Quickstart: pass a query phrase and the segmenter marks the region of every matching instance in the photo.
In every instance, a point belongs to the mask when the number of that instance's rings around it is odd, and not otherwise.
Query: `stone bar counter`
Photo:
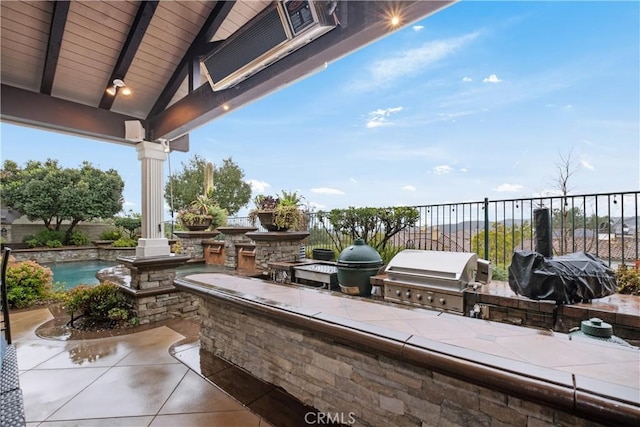
[[[396,305],[329,291],[274,283],[261,280],[214,273],[192,275],[175,280],[177,289],[201,296],[201,361],[217,355],[263,380],[280,387],[303,402],[325,412],[348,414],[359,425],[371,426],[494,425],[534,426],[570,425],[637,426],[640,418],[640,353],[639,348],[544,330],[510,325],[424,309]]]

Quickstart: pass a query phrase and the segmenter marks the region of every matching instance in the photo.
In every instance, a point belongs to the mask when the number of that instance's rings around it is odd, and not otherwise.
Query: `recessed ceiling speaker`
[[[133,142],[140,142],[144,140],[145,136],[145,130],[140,121],[135,120],[124,121],[125,125],[125,140]]]

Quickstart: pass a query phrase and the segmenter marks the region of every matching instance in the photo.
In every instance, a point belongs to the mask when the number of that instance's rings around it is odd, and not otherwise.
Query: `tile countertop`
[[[470,318],[428,309],[400,306],[325,290],[281,284],[255,279],[214,273],[187,275],[186,280],[207,289],[306,316],[326,321],[430,350],[527,376],[582,389],[629,403],[640,407],[640,349],[597,340],[548,331]]]

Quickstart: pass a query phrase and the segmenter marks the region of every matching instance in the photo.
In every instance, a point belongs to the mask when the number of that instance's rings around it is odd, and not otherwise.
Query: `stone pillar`
[[[224,249],[225,256],[224,267],[228,270],[236,270],[238,266],[236,243],[248,243],[251,241],[249,237],[247,237],[245,233],[257,231],[257,227],[225,226],[223,227],[218,227],[217,230],[224,235],[225,245],[225,251]]]
[[[181,253],[190,257],[189,262],[204,262],[203,240],[215,238],[220,233],[216,230],[213,231],[175,231],[174,234],[178,237],[181,244]]]
[[[119,257],[118,261],[122,263],[122,267],[115,267],[113,276],[108,279],[118,284],[131,304],[141,325],[174,318],[183,318],[196,317],[200,299],[196,296],[187,292],[179,292],[174,285],[174,280],[176,276],[176,268],[186,262],[189,258],[187,256],[175,255],[164,257],[147,258],[133,257]]]
[[[293,262],[300,261],[300,248],[302,241],[311,234],[307,231],[289,231],[285,232],[251,232],[245,234],[255,242],[256,255],[255,256],[255,267],[258,274],[269,276],[271,272],[269,264],[275,262]]]
[[[142,141],[137,146],[138,158],[141,162],[142,178],[142,236],[138,241],[138,245],[136,249],[136,257],[144,258],[149,257],[170,256],[170,249],[168,240],[164,235],[163,208],[163,166],[168,154],[163,151],[161,144],[148,141]]]

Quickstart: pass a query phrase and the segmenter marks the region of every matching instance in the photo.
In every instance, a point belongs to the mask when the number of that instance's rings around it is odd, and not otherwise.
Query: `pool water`
[[[95,285],[99,283],[95,273],[102,269],[120,264],[114,261],[90,260],[88,261],[77,261],[47,264],[44,264],[51,269],[53,274],[53,283],[59,282],[60,284],[64,285],[61,290],[73,288],[81,284],[90,285]],[[177,269],[177,276],[182,277],[189,274],[212,272],[219,272],[221,267],[215,266],[209,266],[205,264],[196,264],[194,265],[186,265],[182,266]]]
[[[81,284],[91,285],[95,285],[99,283],[96,277],[96,273],[101,269],[112,266],[117,265],[117,262],[98,260],[92,260],[88,261],[77,261],[48,264],[45,265],[52,270],[53,276],[53,283],[59,282],[60,284],[64,284],[64,289],[68,289],[73,288]]]

